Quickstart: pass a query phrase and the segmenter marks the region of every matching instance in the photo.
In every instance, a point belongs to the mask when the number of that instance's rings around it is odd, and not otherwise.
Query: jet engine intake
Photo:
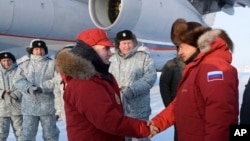
[[[142,6],[141,0],[90,0],[89,3],[89,11],[92,22],[98,27],[102,29],[111,31],[116,32],[120,30],[127,29],[132,29],[136,24],[139,18],[141,11],[141,4]]]

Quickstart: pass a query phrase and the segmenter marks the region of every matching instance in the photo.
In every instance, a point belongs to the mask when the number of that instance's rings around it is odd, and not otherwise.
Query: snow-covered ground
[[[154,86],[151,90],[151,103],[152,111],[151,118],[155,116],[158,113],[164,108],[161,97],[159,91],[159,79],[160,73],[158,73],[158,78]],[[250,71],[241,71],[238,73],[239,81],[239,92],[240,96],[239,97],[239,101],[240,105],[241,105],[243,90],[244,92],[245,84],[247,83],[248,79],[250,76]],[[158,134],[152,138],[152,141],[173,141],[173,131],[174,133],[173,127],[171,127],[166,130]],[[60,141],[67,141],[66,129],[64,121],[61,120],[57,122],[58,127],[60,128]],[[40,125],[39,128],[37,135],[37,141],[43,141],[42,136],[42,129]],[[10,135],[9,136],[8,141],[15,141],[15,139],[12,131],[10,131]]]

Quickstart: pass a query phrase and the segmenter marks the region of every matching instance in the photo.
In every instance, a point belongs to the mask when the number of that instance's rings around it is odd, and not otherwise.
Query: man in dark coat
[[[172,101],[175,97],[176,96],[177,88],[182,76],[182,71],[185,65],[184,61],[177,55],[175,58],[168,60],[162,69],[160,80],[159,84],[160,92],[163,102],[164,106],[167,107]],[[177,131],[175,125],[174,141],[177,141]],[[177,53],[178,51],[178,46],[177,48]]]
[[[250,124],[250,79],[249,79],[245,89],[244,91],[242,103],[240,111],[240,124]]]

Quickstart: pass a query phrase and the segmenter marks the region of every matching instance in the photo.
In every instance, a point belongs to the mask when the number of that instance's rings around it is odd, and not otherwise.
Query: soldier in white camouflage
[[[13,131],[17,141],[21,141],[22,120],[21,109],[21,105],[22,95],[13,85],[13,78],[17,70],[16,58],[15,57],[12,53],[8,52],[4,52],[0,53],[0,63],[1,61],[0,70],[0,92],[1,96],[0,101],[0,141],[6,141],[8,137],[10,129],[10,126],[12,126]]]
[[[22,107],[23,120],[22,141],[35,141],[36,135],[38,130],[39,122],[41,123],[43,134],[43,141],[59,141],[59,130],[56,124],[57,119],[55,106],[55,97],[59,97],[53,93],[55,85],[55,78],[56,74],[54,62],[53,58],[48,56],[48,50],[47,46],[45,42],[39,39],[35,39],[31,41],[29,49],[27,48],[28,55],[21,58],[20,62],[15,79],[14,85],[22,92],[23,96]]]
[[[127,116],[136,118],[148,121],[151,113],[150,100],[150,90],[153,86],[157,78],[156,68],[155,68],[153,60],[150,56],[148,48],[144,46],[141,42],[137,41],[136,36],[129,30],[124,30],[116,33],[115,44],[115,53],[111,56],[110,60],[111,64],[110,65],[109,70],[115,77],[119,85],[121,93],[121,98],[123,103],[123,107],[124,111]],[[151,141],[147,138],[139,139],[134,138],[126,137],[125,141]]]

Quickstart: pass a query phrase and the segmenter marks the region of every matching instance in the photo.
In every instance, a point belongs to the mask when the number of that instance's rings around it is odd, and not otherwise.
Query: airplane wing
[[[228,14],[233,15],[234,13],[234,7],[241,7],[250,6],[250,0],[188,0],[197,10],[197,11],[203,15],[210,13],[218,12],[219,11],[223,11],[227,13]]]
[[[50,50],[55,51],[68,44],[74,43],[76,35],[83,30],[92,27],[98,27],[106,30],[111,40],[112,40],[117,32],[124,29],[128,29],[132,30],[140,41],[150,48],[158,68],[160,68],[165,62],[167,60],[175,56],[175,48],[171,42],[170,37],[170,30],[173,22],[178,18],[184,18],[189,21],[194,21],[199,22],[205,25],[206,23],[203,17],[205,14],[221,10],[220,7],[219,2],[215,3],[214,1],[221,1],[219,0],[151,0],[0,0],[0,51],[5,50],[13,52],[16,56],[18,58],[25,54],[25,48],[28,46],[30,41],[35,38],[39,38],[46,41]],[[229,5],[231,1],[235,3],[235,0],[225,0]],[[201,3],[203,8],[198,8]],[[210,5],[205,4],[211,1]],[[250,0],[240,0],[245,2]]]

